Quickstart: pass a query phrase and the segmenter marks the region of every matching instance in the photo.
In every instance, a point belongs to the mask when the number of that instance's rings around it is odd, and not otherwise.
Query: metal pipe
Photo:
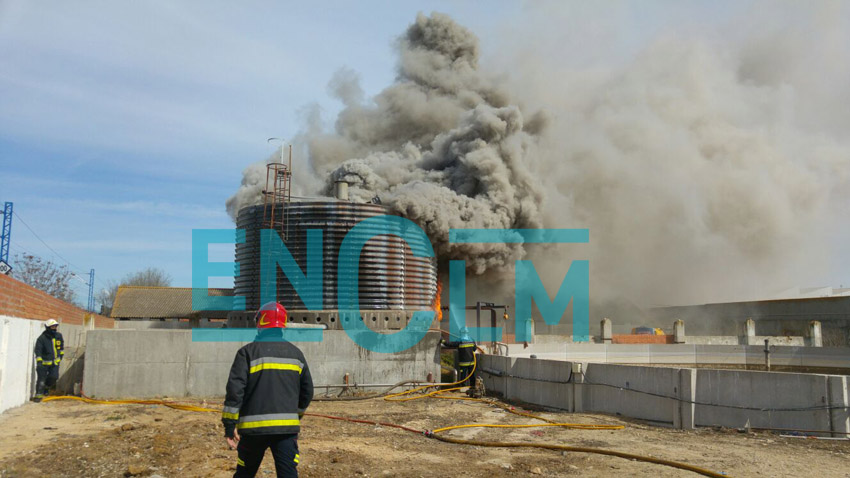
[[[349,201],[349,184],[345,181],[339,180],[334,183],[334,196],[338,199],[342,201]]]
[[[481,326],[480,319],[481,309],[482,303],[477,301],[476,306],[476,326],[480,331]]]
[[[770,371],[771,367],[770,360],[770,352],[769,339],[765,339],[764,342],[765,347],[764,350],[766,371]]]
[[[496,317],[496,312],[495,308],[490,310],[491,316],[491,328],[490,333],[491,331],[491,353],[498,354],[498,347],[496,343],[497,342],[496,333],[497,320]]]
[[[501,347],[504,347],[504,356],[508,356],[509,354],[509,348],[508,344],[501,342],[494,342],[494,343],[498,348],[499,346],[497,355],[501,355]]]

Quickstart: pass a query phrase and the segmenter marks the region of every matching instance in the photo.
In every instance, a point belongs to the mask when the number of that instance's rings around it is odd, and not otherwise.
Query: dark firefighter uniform
[[[474,372],[476,343],[468,337],[462,337],[460,341],[444,342],[445,346],[449,348],[457,348],[457,364],[459,376],[459,380],[463,380],[462,386],[474,386],[475,382],[475,376]]]
[[[36,364],[37,380],[35,400],[40,401],[48,391],[51,388],[55,385],[59,377],[59,369],[61,361],[64,356],[64,340],[62,334],[56,330],[56,325],[46,328],[36,341],[34,351],[36,358]]]
[[[274,458],[278,477],[297,477],[297,465],[299,461],[297,438],[300,428],[300,419],[313,397],[313,383],[304,355],[296,346],[280,338],[280,329],[264,329],[259,331],[257,340],[241,348],[237,353],[230,372],[222,417],[226,437],[233,438],[235,428],[239,434],[237,469],[234,478],[254,477],[259,467],[266,449],[271,448]]]

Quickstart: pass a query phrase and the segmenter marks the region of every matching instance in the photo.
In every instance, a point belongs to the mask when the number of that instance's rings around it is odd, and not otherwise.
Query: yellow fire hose
[[[86,397],[69,396],[64,395],[62,396],[48,396],[43,398],[41,402],[46,402],[56,400],[75,400],[93,404],[113,405],[122,404],[160,405],[179,410],[195,412],[210,412],[221,413],[220,409],[205,408],[193,405],[183,404],[176,402],[171,402],[160,400],[99,400]]]
[[[406,401],[421,399],[437,395],[448,391],[457,390],[463,387],[436,390],[423,395],[414,396],[403,398],[395,398],[407,395],[427,389],[432,388],[439,385],[428,385],[401,392],[385,396],[384,401],[397,401],[401,402]],[[477,358],[475,354],[473,354],[473,367],[467,376],[462,379],[448,385],[449,386],[462,384],[468,379],[473,376],[477,366]],[[443,399],[448,397],[439,397]]]

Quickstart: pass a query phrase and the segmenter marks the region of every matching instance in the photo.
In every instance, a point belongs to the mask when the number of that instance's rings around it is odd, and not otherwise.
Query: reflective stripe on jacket
[[[222,421],[226,427],[235,425],[241,434],[283,434],[298,433],[300,429],[299,415],[308,407],[313,395],[313,385],[311,375],[302,352],[293,344],[282,341],[255,341],[241,348],[237,353],[231,369],[226,389],[226,397],[222,414]]]
[[[474,341],[455,341],[453,342],[447,342],[446,346],[450,348],[458,348],[457,361],[457,366],[469,366],[473,365],[476,345]]]
[[[58,365],[64,356],[64,340],[62,334],[58,332],[52,334],[46,329],[38,338],[35,344],[34,351],[36,358],[37,364],[45,366]]]

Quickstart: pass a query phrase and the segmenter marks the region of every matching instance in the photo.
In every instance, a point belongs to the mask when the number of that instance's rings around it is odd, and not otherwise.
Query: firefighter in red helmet
[[[313,396],[313,383],[304,355],[297,347],[283,338],[282,329],[286,327],[287,317],[286,309],[279,303],[271,302],[262,306],[255,316],[258,332],[255,341],[241,348],[237,353],[231,369],[227,385],[222,420],[228,445],[238,450],[237,466],[234,478],[255,477],[266,449],[271,447],[278,478],[297,477],[297,465],[299,461],[297,438],[300,428],[300,421]]]

